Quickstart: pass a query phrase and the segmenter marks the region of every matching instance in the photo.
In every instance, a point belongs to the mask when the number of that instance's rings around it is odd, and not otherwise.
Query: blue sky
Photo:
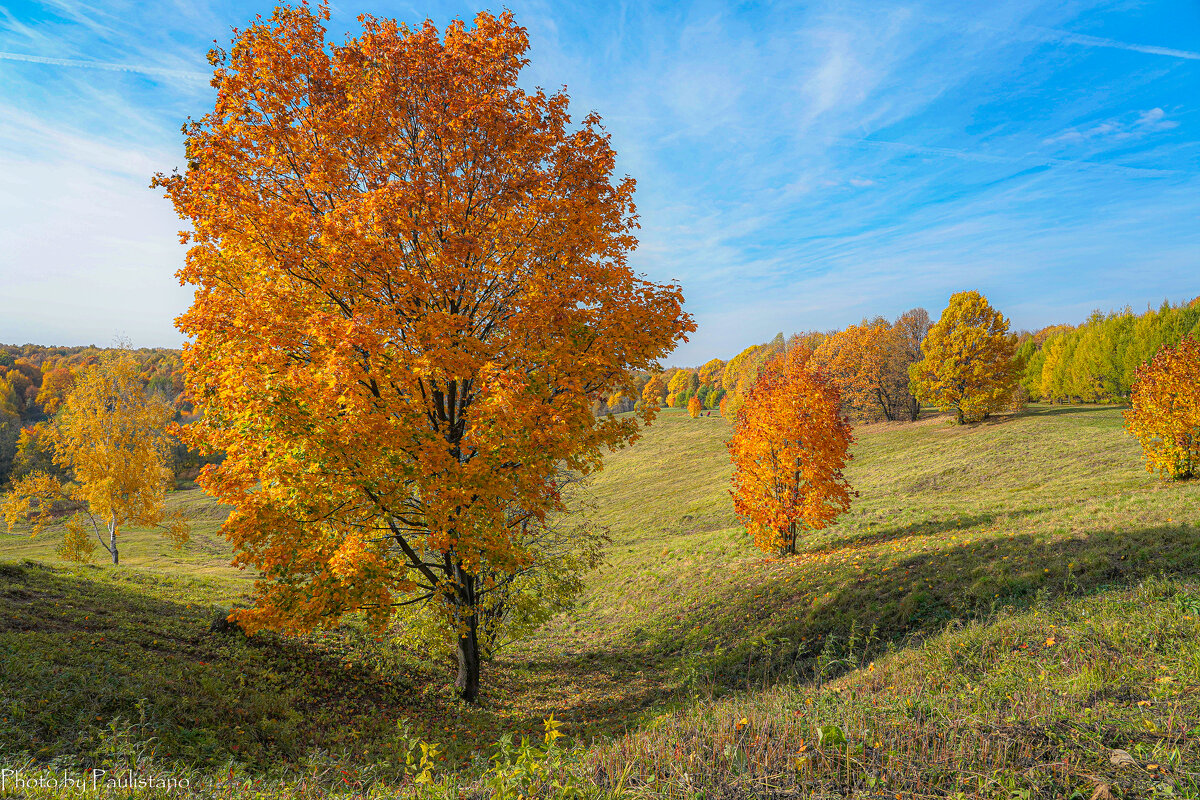
[[[978,288],[1021,329],[1081,320],[1092,310],[1183,301],[1200,293],[1200,1],[1060,2],[573,3],[507,1],[532,40],[526,84],[568,88],[577,117],[592,109],[602,115],[619,155],[619,170],[637,178],[642,231],[634,265],[656,280],[680,280],[700,329],[668,361],[692,365],[784,332],[832,328],[921,305],[937,316],[952,291]],[[172,276],[183,258],[171,205],[148,186],[151,175],[182,164],[181,123],[211,108],[205,51],[272,3],[54,2],[0,4],[0,341],[54,344],[107,343],[122,335],[137,345],[179,345],[173,321],[191,298]],[[374,2],[335,4],[330,33],[350,32],[360,11],[413,22],[473,16],[482,4]]]

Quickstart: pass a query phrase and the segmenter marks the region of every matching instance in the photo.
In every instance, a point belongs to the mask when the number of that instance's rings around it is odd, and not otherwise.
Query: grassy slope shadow
[[[395,731],[396,715],[412,697],[416,677],[396,668],[375,670],[343,638],[328,643],[280,636],[209,633],[216,607],[161,599],[138,584],[151,579],[133,570],[96,577],[28,562],[0,564],[0,743],[8,754],[24,752],[39,760],[104,757],[116,739],[153,743],[159,758],[195,766],[212,766],[232,759],[259,767],[293,761],[317,746],[331,750],[361,742],[365,728],[377,728],[374,742],[387,743],[387,730]]]
[[[655,632],[641,656],[649,660],[671,647],[676,653],[705,653],[696,669],[720,688],[764,686],[779,680],[827,679],[885,650],[940,631],[950,622],[982,618],[998,607],[1026,608],[1036,602],[1123,586],[1158,575],[1193,576],[1200,572],[1200,529],[1183,526],[1158,526],[1132,531],[1099,530],[1085,535],[1047,538],[1026,534],[978,539],[884,561],[887,570],[878,569],[877,553],[848,549],[825,549],[789,560],[766,563],[766,578],[744,586],[709,587],[705,598],[690,605],[686,616],[673,607],[645,620],[644,629]],[[886,533],[875,541],[897,541]],[[713,642],[725,643],[714,652]],[[707,621],[697,628],[695,619]]]

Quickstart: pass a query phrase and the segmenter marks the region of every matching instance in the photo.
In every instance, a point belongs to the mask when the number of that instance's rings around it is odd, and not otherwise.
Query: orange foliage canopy
[[[75,382],[75,376],[69,369],[60,367],[49,370],[44,376],[42,384],[36,397],[36,402],[42,406],[44,411],[47,415],[53,415],[62,407]]]
[[[892,336],[892,327],[882,320],[851,326],[827,337],[813,353],[814,365],[834,381],[845,404],[863,419],[886,416],[890,419],[895,401],[888,393],[892,386],[888,379],[888,353]]]
[[[629,384],[693,328],[678,287],[639,280],[626,262],[636,243],[632,179],[613,180],[615,153],[594,113],[572,129],[567,96],[517,88],[529,40],[510,15],[478,15],[472,28],[457,20],[440,33],[431,21],[415,29],[364,15],[361,34],[339,46],[325,41],[327,9],[281,7],[238,33],[230,52],[213,51],[215,110],[187,127],[188,171],[156,179],[194,230],[181,280],[196,286],[195,302],[178,324],[193,340],[185,349],[186,386],[203,418],[187,428],[191,438],[228,456],[200,478],[204,487],[235,508],[223,530],[238,549],[237,561],[263,570],[256,608],[239,615],[248,628],[307,629],[361,608],[375,626],[385,626],[396,603],[431,601],[459,633],[459,692],[472,701],[478,689],[477,611],[496,575],[512,575],[530,566],[521,531],[562,506],[557,475],[598,469],[602,451],[631,441],[654,409],[627,418],[593,417],[590,398]]]
[[[840,414],[840,395],[828,379],[808,367],[808,350],[796,346],[768,361],[761,369],[737,415],[734,432],[728,446],[734,466],[733,491],[734,508],[761,549],[768,552],[795,553],[797,541],[802,530],[823,528],[849,508],[851,491],[843,473],[852,439],[849,421]]]
[[[663,402],[666,395],[666,387],[660,375],[656,374],[647,382],[642,391],[642,399],[645,406],[658,406]]]
[[[691,418],[697,418],[700,414],[702,408],[702,404],[699,397],[694,395],[689,398],[687,409]]]
[[[1142,444],[1148,472],[1158,472],[1163,478],[1186,479],[1200,475],[1200,343],[1188,336],[1175,347],[1162,346],[1151,361],[1138,367],[1131,395],[1131,408],[1126,414],[1126,428]]]
[[[917,418],[920,407],[910,391],[909,365],[921,359],[920,344],[928,328],[928,316],[923,309],[914,309],[902,315],[893,325],[881,317],[823,336],[813,353],[814,365],[833,380],[838,389],[846,408],[861,420]]]

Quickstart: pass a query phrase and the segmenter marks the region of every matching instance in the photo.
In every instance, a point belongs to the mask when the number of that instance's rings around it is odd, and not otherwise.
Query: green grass
[[[1200,788],[1200,588],[1154,578],[1136,587],[1016,611],[1008,608],[874,660],[860,650],[836,649],[830,661],[855,668],[839,680],[781,685],[695,705],[658,717],[642,729],[595,748],[586,761],[593,775],[623,774],[626,786],[641,794],[672,797],[770,796],[770,791],[900,793],[904,796],[1089,797],[1100,784],[1125,797],[1198,797]],[[1119,767],[1110,759],[1114,750],[1124,750],[1137,764]]]
[[[229,510],[218,504],[191,483],[168,495],[167,507],[169,511],[182,510],[191,523],[191,539],[183,549],[178,549],[155,530],[134,528],[121,532],[118,541],[121,566],[165,577],[179,576],[212,578],[204,595],[213,602],[232,602],[250,591],[254,576],[231,566],[231,549],[219,530]],[[55,553],[63,532],[48,527],[40,536],[30,537],[27,528],[18,527],[9,535],[0,520],[0,559],[8,561],[33,560],[51,566],[74,567],[74,563],[62,561]],[[98,545],[94,557],[94,564],[106,567],[110,565],[110,556]],[[185,581],[190,595],[195,591],[191,583]]]
[[[717,796],[772,779],[806,791],[879,787],[1006,798],[1035,789],[1068,795],[1104,766],[1105,748],[1123,747],[1142,760],[1159,759],[1186,791],[1187,758],[1196,760],[1197,685],[1196,614],[1185,613],[1199,593],[1187,580],[1200,572],[1200,483],[1164,484],[1144,471],[1137,443],[1122,432],[1120,410],[1108,407],[1040,407],[975,426],[950,427],[940,418],[859,428],[848,477],[860,496],[838,524],[805,539],[796,558],[772,559],[754,550],[731,512],[725,420],[666,411],[635,445],[612,454],[591,486],[596,520],[613,536],[607,564],[594,574],[577,610],[554,620],[485,668],[483,704],[471,710],[452,700],[450,665],[428,664],[369,637],[356,624],[302,638],[223,636],[206,632],[213,615],[243,597],[251,578],[229,567],[227,546],[216,533],[222,511],[193,491],[175,495],[198,520],[192,543],[182,554],[152,535],[130,534],[121,566],[67,567],[53,558],[53,538],[0,537],[0,660],[22,666],[0,673],[0,747],[39,761],[104,759],[116,746],[154,739],[155,758],[183,769],[234,768],[289,781],[330,757],[392,787],[401,781],[406,721],[420,737],[442,743],[458,782],[478,773],[484,749],[504,731],[533,732],[552,711],[585,752],[577,763],[583,781],[612,790],[618,764],[632,763],[624,788],[638,795]],[[801,737],[811,754],[815,727],[834,723],[850,738],[849,748],[795,763]],[[927,765],[929,751],[973,765],[965,782]],[[1073,766],[1030,770],[1027,760],[1049,753]],[[1113,776],[1115,791],[1151,792],[1129,775]],[[1048,745],[1028,728],[1059,730]],[[329,775],[309,787],[341,785]],[[185,699],[171,686],[198,687]]]
[[[667,686],[680,668],[694,670],[698,653],[725,685],[754,684],[756,667],[770,676],[793,664],[802,675],[829,638],[846,638],[852,625],[873,633],[880,646],[935,632],[951,620],[972,618],[999,606],[1030,603],[1039,592],[1047,598],[1133,582],[1155,574],[1196,574],[1200,569],[1200,484],[1163,485],[1143,470],[1136,442],[1122,434],[1119,409],[1049,409],[968,428],[948,427],[938,418],[911,425],[879,425],[859,429],[849,479],[861,495],[837,525],[808,537],[797,557],[781,560],[764,557],[749,545],[730,509],[727,492],[730,467],[721,442],[729,430],[723,420],[668,414],[632,449],[613,454],[594,484],[601,521],[615,538],[609,565],[598,572],[578,613],[547,627],[525,646],[530,654],[561,648],[636,663],[645,679]],[[620,677],[628,689],[637,681],[637,671]]]

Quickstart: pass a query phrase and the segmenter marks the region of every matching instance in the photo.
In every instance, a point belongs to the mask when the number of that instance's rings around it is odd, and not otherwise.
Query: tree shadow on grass
[[[819,535],[813,538],[810,545],[799,550],[798,555],[823,555],[852,547],[863,548],[918,537],[925,537],[957,531],[966,530],[993,523],[1007,523],[1020,518],[1041,513],[1045,510],[1035,507],[999,513],[957,514],[943,520],[931,519],[918,522],[849,534],[835,538],[826,538]]]
[[[441,691],[447,677],[422,664],[404,662],[395,648],[362,644],[371,638],[349,628],[305,637],[210,633],[210,624],[223,610],[206,603],[175,602],[152,595],[153,587],[121,582],[121,575],[89,577],[84,573],[29,563],[0,563],[0,723],[0,751],[10,756],[24,752],[40,761],[63,758],[82,767],[100,762],[115,739],[153,744],[158,758],[201,770],[234,761],[259,771],[299,764],[313,752],[346,753],[346,763],[378,763],[404,770],[396,723],[406,719],[423,739],[462,744],[450,757],[470,755],[478,730],[496,739],[481,711],[463,709],[450,692]]]
[[[619,734],[634,726],[644,712],[659,705],[674,694],[669,684],[673,673],[663,666],[661,656],[642,646],[625,642],[611,642],[608,646],[591,647],[569,653],[541,651],[510,655],[497,664],[497,675],[488,694],[500,700],[521,698],[524,725],[529,728],[552,713],[566,724],[565,732],[577,741],[586,742],[598,737]]]
[[[1118,404],[1090,404],[1084,405],[1071,405],[1044,407],[1027,407],[1014,415],[1014,418],[1033,417],[1050,417],[1093,412],[1119,410],[1125,410],[1129,407]]]
[[[1107,530],[1054,538],[998,534],[908,554],[890,549],[911,526],[899,526],[887,539],[851,538],[844,553],[830,547],[785,560],[737,562],[738,579],[679,597],[664,597],[642,610],[636,631],[582,639],[563,631],[487,667],[484,708],[464,708],[445,687],[450,675],[406,664],[352,636],[289,638],[269,634],[221,636],[207,633],[215,607],[155,598],[152,587],[125,585],[35,564],[0,564],[0,746],[5,752],[96,761],[116,729],[144,742],[155,738],[160,757],[193,766],[216,766],[231,758],[259,768],[298,761],[317,748],[368,763],[396,762],[398,721],[409,720],[421,737],[448,745],[453,760],[481,752],[507,731],[535,732],[539,719],[553,712],[570,720],[569,734],[578,739],[617,732],[662,705],[682,700],[699,684],[724,690],[815,679],[824,653],[827,678],[885,650],[938,632],[949,622],[985,617],[993,608],[1124,586],[1158,574],[1200,574],[1200,531],[1191,527],[1161,526],[1129,531]],[[854,562],[874,548],[888,557]],[[852,653],[846,644],[852,630],[861,638]]]
[[[702,671],[710,684],[728,688],[760,687],[782,680],[813,680],[821,667],[828,678],[894,647],[937,633],[951,622],[983,618],[1000,606],[1025,607],[1033,602],[1127,586],[1156,575],[1194,575],[1200,573],[1200,529],[1178,526],[1158,526],[1135,530],[1097,530],[1083,535],[1052,538],[1001,534],[890,560],[871,571],[809,553],[762,570],[772,573],[765,580],[750,573],[743,584],[730,583],[707,592],[686,615],[680,613],[680,604],[668,601],[649,613],[641,626],[652,634],[647,642],[626,644],[624,658],[640,662],[664,675],[680,667]],[[852,635],[858,639],[853,649],[847,645]]]

